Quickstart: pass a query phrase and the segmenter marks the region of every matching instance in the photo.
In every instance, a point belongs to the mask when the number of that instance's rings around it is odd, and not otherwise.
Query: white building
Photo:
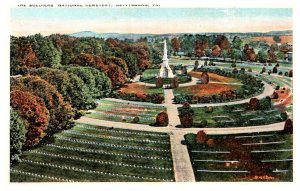
[[[159,72],[159,77],[164,78],[173,78],[174,76],[174,75],[168,63],[167,50],[166,40],[164,40],[164,49],[163,62],[161,63],[160,74]]]

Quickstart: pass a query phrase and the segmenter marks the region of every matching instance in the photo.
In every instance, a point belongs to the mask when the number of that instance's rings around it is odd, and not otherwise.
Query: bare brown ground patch
[[[270,45],[276,43],[273,39],[273,36],[259,36],[257,37],[252,37],[251,40],[254,41],[266,41],[266,43],[268,43]],[[281,42],[281,44],[288,43],[292,43],[293,41],[293,36],[289,35],[282,35],[284,36],[280,36],[281,40],[280,44]]]
[[[212,73],[208,73],[209,77],[209,80],[213,82],[220,82],[231,83],[235,83],[239,82],[239,80],[235,80],[237,79],[222,76]],[[202,72],[191,71],[189,74],[193,77],[200,79],[201,77]]]
[[[179,92],[184,92],[188,94],[192,94],[198,96],[205,96],[210,95],[217,94],[221,93],[225,91],[234,90],[241,86],[237,85],[223,84],[211,83],[213,84],[207,83],[209,84],[199,84],[185,87],[181,87],[177,88]]]
[[[126,93],[144,94],[148,93],[147,92],[148,89],[149,91],[149,87],[147,87],[147,86],[135,83],[131,83],[124,85],[119,91],[119,92]]]

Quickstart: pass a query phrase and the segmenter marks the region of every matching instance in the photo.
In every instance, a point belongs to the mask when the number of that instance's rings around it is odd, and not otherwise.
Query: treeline
[[[250,41],[248,45],[248,43],[244,43],[240,37],[236,35],[231,41],[224,35],[209,35],[211,36],[195,34],[197,35],[188,34],[178,37],[173,38],[170,43],[174,54],[175,55],[180,51],[184,52],[184,55],[191,57],[193,56],[198,57],[220,57],[225,59],[230,57],[235,63],[237,60],[250,61],[258,61],[262,63],[271,62],[276,62],[280,59],[284,59],[285,55],[291,48],[287,44],[277,45],[281,41],[279,36],[274,36],[275,43],[270,46],[265,42],[260,42]],[[259,49],[256,53],[255,49]]]
[[[110,38],[106,40],[99,38],[78,38],[57,34],[44,37],[39,34],[25,37],[17,37],[11,36],[11,75],[23,74],[27,74],[30,70],[42,67],[47,67],[56,68],[60,66],[74,65],[85,66],[96,68],[105,73],[111,80],[113,86],[116,86],[124,84],[128,78],[132,78],[146,69],[150,67],[153,62],[157,63],[161,53],[157,49],[156,47],[150,46],[144,42],[137,42],[137,43],[121,41]]]
[[[107,97],[116,88],[122,85],[130,78],[134,77],[152,65],[153,48],[142,42],[135,43],[125,42],[113,39],[106,40],[94,38],[77,38],[61,35],[53,35],[45,37],[38,34],[33,36],[23,37],[11,37],[11,91],[10,95],[11,115],[11,140],[11,164],[18,161],[23,149],[33,147],[39,144],[43,140],[57,132],[72,127],[75,119],[82,115],[82,111],[96,107],[95,98]]]

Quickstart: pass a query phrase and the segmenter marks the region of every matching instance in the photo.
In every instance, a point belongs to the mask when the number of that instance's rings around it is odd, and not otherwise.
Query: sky
[[[11,11],[11,17],[12,35],[21,36],[39,33],[45,35],[49,35],[55,33],[68,34],[83,31],[92,31],[102,33],[112,32],[123,33],[149,33],[153,34],[172,33],[186,33],[209,32],[265,32],[277,30],[292,30],[293,26],[292,20],[293,16],[292,9],[286,8],[282,9],[276,8],[229,8],[227,9],[221,8],[130,8],[34,8],[13,8]]]

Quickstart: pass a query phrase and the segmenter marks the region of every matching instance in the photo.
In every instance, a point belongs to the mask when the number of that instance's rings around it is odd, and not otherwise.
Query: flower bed
[[[166,108],[162,106],[140,105],[120,102],[116,102],[107,100],[99,100],[97,108],[90,113],[86,115],[88,117],[105,120],[124,122],[132,123],[147,124],[154,124],[156,121],[156,115],[163,111],[166,111]]]
[[[235,100],[243,99],[255,96],[263,91],[263,83],[259,80],[252,76],[248,74],[241,73],[235,74],[229,71],[217,69],[204,68],[200,68],[196,71],[201,72],[205,72],[214,73],[215,80],[217,75],[221,76],[219,81],[224,77],[229,78],[233,78],[239,80],[243,84],[239,85],[237,83],[227,84],[227,82],[224,84],[221,83],[217,84],[216,83],[200,84],[194,86],[188,87],[181,87],[174,90],[175,95],[174,100],[175,103],[181,103],[188,102],[193,104],[200,103],[216,103],[227,102]]]

